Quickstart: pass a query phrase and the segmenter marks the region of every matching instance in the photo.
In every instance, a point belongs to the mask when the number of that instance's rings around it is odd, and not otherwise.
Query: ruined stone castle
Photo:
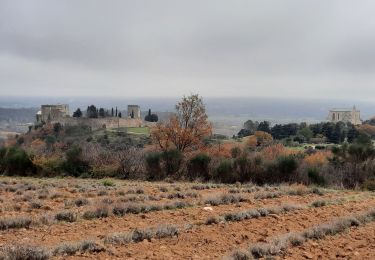
[[[36,118],[37,122],[39,123],[44,122],[48,122],[52,121],[63,120],[62,119],[70,116],[69,110],[69,106],[66,104],[58,104],[56,105],[43,105],[41,106],[41,110],[37,113]]]
[[[141,119],[141,111],[138,105],[128,105],[127,117],[123,118],[117,117],[91,118],[81,117],[71,117],[69,111],[69,106],[65,104],[59,104],[57,105],[42,105],[41,110],[37,112],[36,119],[37,123],[59,123],[66,126],[87,126],[93,129],[106,128],[129,127],[133,127],[150,126],[155,123],[146,122]]]
[[[354,107],[350,109],[344,108],[338,108],[332,109],[329,111],[328,120],[331,122],[336,123],[338,122],[351,123],[354,125],[358,125],[362,123],[362,121],[360,117],[360,110],[357,110],[355,106]]]

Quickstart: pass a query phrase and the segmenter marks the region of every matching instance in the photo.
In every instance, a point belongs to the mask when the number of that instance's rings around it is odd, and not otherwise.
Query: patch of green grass
[[[147,127],[128,127],[127,129],[127,133],[134,134],[150,135],[150,129]]]
[[[112,180],[106,179],[105,180],[101,180],[103,181],[101,182],[103,186],[111,187],[115,186],[115,184]]]

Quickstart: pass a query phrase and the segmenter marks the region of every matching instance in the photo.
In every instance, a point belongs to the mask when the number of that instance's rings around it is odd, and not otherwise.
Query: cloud
[[[0,82],[2,95],[15,95],[26,90],[31,94],[57,95],[176,96],[196,91],[204,95],[227,96],[271,96],[322,97],[328,95],[336,97],[348,97],[362,99],[375,94],[375,89],[371,88],[375,82],[375,53],[373,49],[374,41],[375,18],[371,12],[375,6],[372,1],[312,1],[296,0],[274,1],[223,0],[155,1],[138,0],[134,1],[105,1],[85,0],[52,2],[47,0],[19,1],[3,0],[0,4]]]

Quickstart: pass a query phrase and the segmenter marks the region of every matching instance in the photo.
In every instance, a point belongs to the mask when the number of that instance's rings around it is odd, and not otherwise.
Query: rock
[[[307,252],[304,252],[303,254],[303,258],[304,257],[308,259],[313,259],[313,255]]]
[[[269,216],[276,219],[280,219],[280,216],[279,216],[275,214],[269,214]],[[281,226],[281,225],[280,224],[280,226]]]
[[[213,208],[211,207],[204,207],[203,210],[208,211],[213,211]]]
[[[355,251],[354,254],[354,256],[359,256],[361,254],[359,252]]]

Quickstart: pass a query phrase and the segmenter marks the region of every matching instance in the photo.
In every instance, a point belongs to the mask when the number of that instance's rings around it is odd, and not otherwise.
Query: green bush
[[[251,166],[251,162],[249,158],[244,155],[234,159],[233,166],[234,169],[238,175],[239,181],[243,182],[247,182],[251,180],[252,179]]]
[[[236,183],[234,182],[238,181],[238,177],[233,168],[232,163],[230,160],[222,160],[219,165],[216,169],[215,174],[215,178],[220,181],[224,183]]]
[[[319,173],[318,169],[314,168],[309,168],[307,172],[309,180],[312,183],[321,186],[325,186],[327,182],[325,178],[321,175]]]
[[[180,169],[183,157],[182,153],[178,150],[174,149],[172,150],[164,151],[162,154],[162,158],[164,162],[164,165],[165,171],[168,176],[177,173]]]
[[[283,182],[284,181],[290,181],[293,174],[294,174],[298,167],[298,163],[296,159],[292,156],[282,156],[277,159],[277,163],[276,165],[279,175],[279,181]]]
[[[375,180],[369,180],[365,181],[364,185],[363,185],[366,190],[371,191],[375,191]]]
[[[154,153],[150,153],[146,155],[146,166],[148,178],[150,180],[160,180],[164,178],[165,177],[163,172],[161,168],[161,160],[162,156],[161,153],[155,152]]]
[[[83,173],[89,171],[89,166],[87,162],[83,160],[82,155],[82,149],[78,146],[73,146],[68,150],[67,150],[65,155],[66,159],[65,160],[62,164],[61,169],[70,175],[72,175],[76,177],[80,176]]]
[[[111,187],[115,186],[115,184],[112,180],[106,179],[101,182],[103,186]]]
[[[206,181],[210,180],[209,165],[211,161],[211,157],[206,154],[201,153],[196,155],[188,161],[187,170],[189,179],[193,180],[199,178],[201,178]]]
[[[36,170],[35,169],[29,155],[23,149],[16,147],[12,147],[8,148],[1,148],[0,153],[0,171],[8,175],[19,175],[24,176],[28,175]]]

